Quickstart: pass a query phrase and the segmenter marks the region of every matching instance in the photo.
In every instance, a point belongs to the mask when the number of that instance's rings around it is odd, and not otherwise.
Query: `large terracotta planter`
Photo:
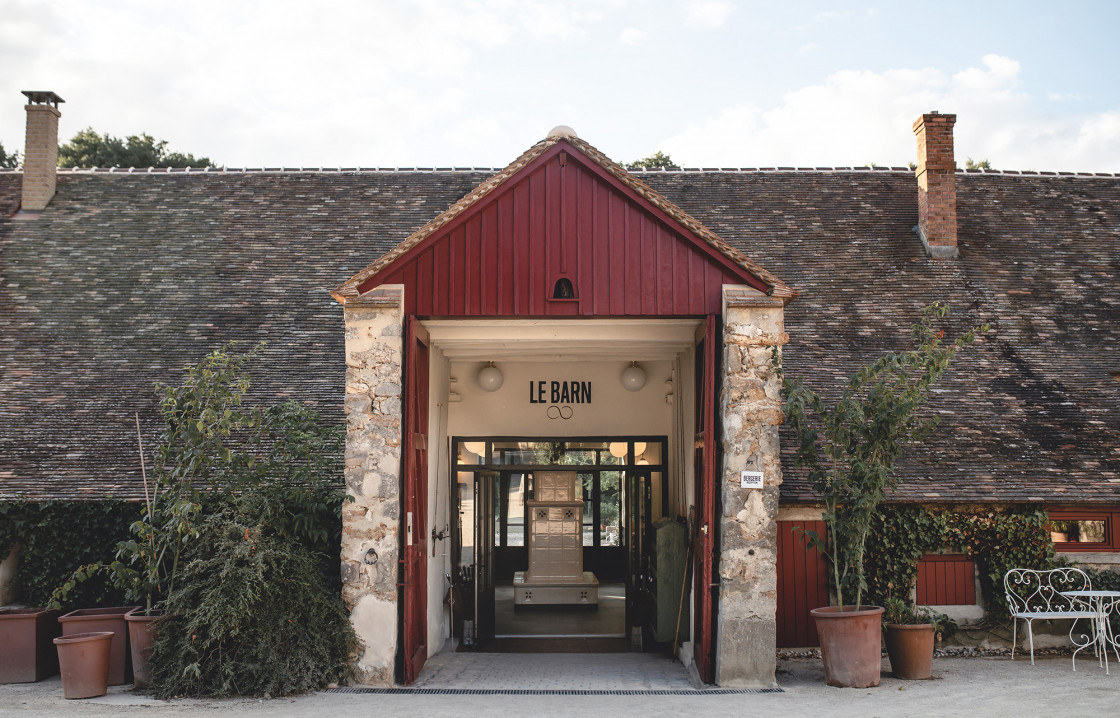
[[[162,614],[150,615],[145,615],[142,608],[137,608],[124,615],[129,627],[129,639],[133,676],[133,683],[135,688],[144,688],[149,685],[151,677],[149,662],[153,649],[153,645],[157,635],[158,626],[156,622],[161,618]]]
[[[885,642],[892,671],[895,677],[908,680],[930,679],[931,675],[935,639],[933,626],[929,624],[902,625],[898,624],[886,624]]]
[[[827,684],[832,686],[863,688],[876,686],[880,683],[881,665],[881,615],[884,609],[876,606],[864,606],[858,612],[854,606],[837,607],[831,606],[811,610],[820,640],[821,650]]]
[[[101,696],[106,694],[111,661],[111,650],[114,633],[105,631],[101,632],[78,633],[53,639],[57,647],[64,698],[69,699],[77,699]]]
[[[35,682],[59,673],[57,654],[51,640],[59,635],[58,612],[37,608],[0,609],[0,683],[20,683]]]
[[[95,609],[81,609],[65,614],[58,619],[62,626],[62,637],[81,633],[102,632],[113,632],[113,636],[110,657],[108,685],[122,685],[128,683],[131,677],[127,622],[123,616],[138,606]]]

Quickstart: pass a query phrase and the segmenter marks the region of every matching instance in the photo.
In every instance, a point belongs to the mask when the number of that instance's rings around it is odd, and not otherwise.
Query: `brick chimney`
[[[23,177],[21,211],[37,212],[44,210],[55,193],[58,150],[58,121],[61,114],[57,105],[65,101],[52,91],[23,91],[29,102],[25,107],[27,115],[25,152],[23,162]]]
[[[917,231],[928,255],[935,258],[954,258],[958,256],[955,178],[956,163],[954,157],[953,127],[956,119],[956,114],[941,115],[935,111],[923,115],[914,123],[913,128],[917,142],[917,167],[919,223]]]

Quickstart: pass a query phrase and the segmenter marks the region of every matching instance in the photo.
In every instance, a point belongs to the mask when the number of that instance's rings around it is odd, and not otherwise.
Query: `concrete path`
[[[1058,715],[1095,717],[1120,715],[1120,665],[1108,677],[1091,656],[1078,661],[1078,671],[1072,673],[1069,656],[1038,658],[1034,667],[1024,658],[939,658],[934,661],[934,680],[913,682],[892,679],[884,662],[884,678],[879,688],[856,690],[825,687],[819,659],[787,659],[779,662],[780,693],[718,693],[690,688],[683,668],[665,659],[633,654],[443,654],[433,657],[419,684],[426,692],[447,689],[510,689],[673,691],[668,695],[496,695],[395,691],[389,694],[333,691],[277,700],[155,701],[121,687],[98,699],[64,701],[58,677],[36,684],[0,685],[0,716],[182,716],[227,713],[240,716],[342,718],[364,716],[572,716],[589,717],[725,715],[788,716],[1012,716]]]

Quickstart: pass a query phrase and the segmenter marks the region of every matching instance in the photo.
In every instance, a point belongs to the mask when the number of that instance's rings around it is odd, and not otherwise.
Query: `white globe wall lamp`
[[[479,371],[476,379],[479,387],[488,392],[494,392],[501,388],[504,380],[503,375],[491,360],[488,365]]]
[[[646,374],[645,370],[638,366],[636,361],[632,361],[630,366],[625,369],[621,374],[620,381],[624,389],[631,392],[636,392],[642,389],[646,382]]]

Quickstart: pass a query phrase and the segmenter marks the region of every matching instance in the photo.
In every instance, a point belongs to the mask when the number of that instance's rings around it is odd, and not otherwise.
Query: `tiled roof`
[[[1120,372],[1120,180],[1091,177],[1026,177],[969,173],[957,176],[960,260],[927,259],[911,229],[917,222],[917,193],[912,174],[724,174],[709,180],[669,173],[659,180],[646,179],[724,237],[734,237],[741,249],[803,292],[786,310],[786,368],[818,388],[839,388],[857,365],[884,351],[906,347],[909,327],[925,304],[937,299],[951,304],[955,329],[990,321],[994,328],[981,344],[965,351],[938,388],[933,408],[944,422],[932,439],[909,452],[897,469],[904,483],[894,498],[910,501],[1120,501],[1120,382],[1113,373]],[[792,442],[783,436],[787,462],[782,498],[807,500],[811,493],[801,477],[787,465]]]
[[[296,396],[340,418],[344,363],[341,310],[327,292],[471,192],[493,172],[436,168],[406,171],[60,172],[56,198],[37,221],[0,221],[0,492],[7,496],[142,496],[132,416],[138,409],[148,440],[157,428],[152,382],[176,380],[179,370],[229,338],[266,339],[268,367],[255,388],[266,396]],[[913,173],[902,169],[703,170],[639,173],[642,182],[740,252],[802,292],[787,308],[787,370],[836,387],[858,363],[905,344],[908,326],[926,303],[938,298],[953,305],[955,327],[990,320],[996,327],[982,345],[966,351],[942,384],[933,407],[945,420],[936,436],[901,462],[899,500],[1115,502],[1120,495],[1120,380],[1120,313],[1120,179],[1115,177],[961,172],[957,178],[960,260],[928,260],[912,230],[918,219]],[[0,171],[0,203],[18,200],[20,174]],[[812,498],[796,472],[787,469],[783,501]]]

